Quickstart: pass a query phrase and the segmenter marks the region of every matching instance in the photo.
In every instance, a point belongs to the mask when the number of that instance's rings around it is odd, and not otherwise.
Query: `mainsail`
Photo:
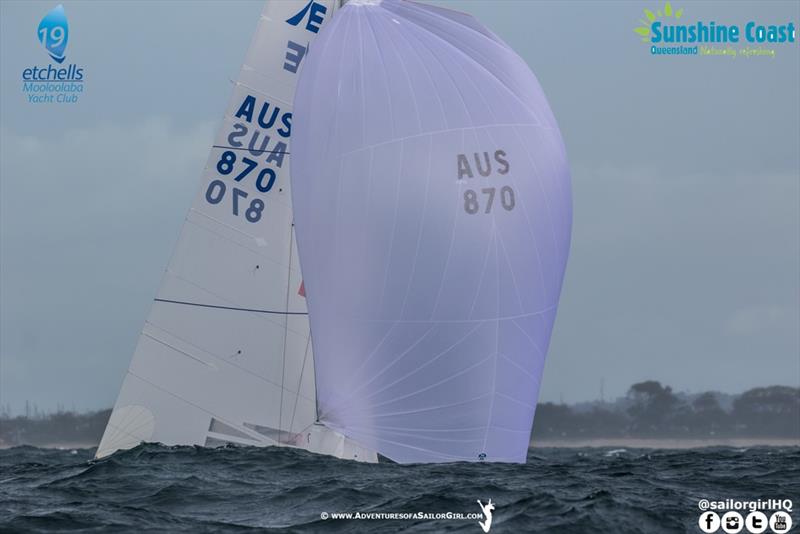
[[[98,458],[145,441],[208,446],[229,443],[248,445],[287,445],[364,461],[377,461],[376,454],[317,424],[314,366],[305,299],[293,231],[289,181],[289,139],[292,127],[292,102],[298,70],[311,42],[339,5],[335,0],[268,1],[235,85],[222,125],[216,136],[198,191],[147,319],[111,417],[96,454]]]
[[[525,461],[543,367],[553,325],[569,249],[571,222],[570,178],[563,141],[544,94],[526,63],[495,35],[467,15],[403,0],[352,0],[320,34],[303,66],[294,102],[292,194],[297,235],[314,340],[319,418],[323,424],[398,462]]]

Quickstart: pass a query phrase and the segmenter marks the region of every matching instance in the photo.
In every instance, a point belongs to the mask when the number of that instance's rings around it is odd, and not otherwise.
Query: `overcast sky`
[[[773,384],[800,385],[800,57],[799,44],[777,46],[776,58],[652,57],[633,30],[645,7],[657,10],[661,2],[582,3],[452,1],[441,4],[473,13],[520,53],[540,79],[564,135],[573,175],[574,215],[572,250],[540,399],[571,402],[597,398],[604,378],[606,398],[622,395],[631,383],[652,377],[679,390],[740,392],[750,387]],[[20,74],[26,66],[48,64],[35,33],[39,20],[56,2],[2,1],[0,9],[0,402],[20,413],[27,399],[43,408],[99,409],[113,405],[147,312],[197,186],[207,153],[262,7],[262,2],[64,2],[70,25],[68,60],[85,67],[86,91],[78,105],[30,105],[21,90]],[[675,3],[688,19],[744,24],[753,19],[769,24],[800,23],[800,1],[774,3]]]

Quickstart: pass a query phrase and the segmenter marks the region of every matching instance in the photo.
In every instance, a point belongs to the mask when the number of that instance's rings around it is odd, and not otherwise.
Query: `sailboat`
[[[404,0],[302,1],[268,1],[242,68],[193,205],[143,331],[98,451],[98,458],[145,441],[212,446],[227,444],[296,447],[345,459],[375,463],[379,455],[400,463],[468,461],[525,462],[539,388],[568,256],[572,215],[569,171],[562,137],[540,85],[524,61],[493,33],[467,14]]]
[[[97,458],[146,442],[208,446],[231,444],[258,446],[276,445],[300,447],[315,452],[368,462],[378,461],[375,453],[317,422],[313,350],[292,221],[289,176],[290,162],[288,144],[292,126],[292,105],[298,69],[314,38],[341,5],[336,0],[268,1],[264,7],[211,151],[196,195],[138,341],[130,366],[96,454]]]

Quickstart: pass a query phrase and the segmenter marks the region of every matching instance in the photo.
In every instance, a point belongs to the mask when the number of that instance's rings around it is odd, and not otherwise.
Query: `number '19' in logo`
[[[65,12],[63,6],[59,4],[45,15],[39,24],[38,29],[38,37],[40,41],[50,55],[52,59],[58,63],[62,63],[65,58],[65,54],[68,38],[68,24]]]

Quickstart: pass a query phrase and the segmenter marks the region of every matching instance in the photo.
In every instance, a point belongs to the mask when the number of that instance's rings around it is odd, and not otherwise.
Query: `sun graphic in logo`
[[[675,19],[680,19],[683,13],[683,8],[673,11],[670,1],[666,1],[663,8],[655,13],[648,9],[644,9],[644,13],[648,21],[641,19],[639,21],[642,25],[635,28],[633,31],[641,36],[643,42],[649,42],[651,33],[650,26],[657,18],[670,17],[675,17]]]

